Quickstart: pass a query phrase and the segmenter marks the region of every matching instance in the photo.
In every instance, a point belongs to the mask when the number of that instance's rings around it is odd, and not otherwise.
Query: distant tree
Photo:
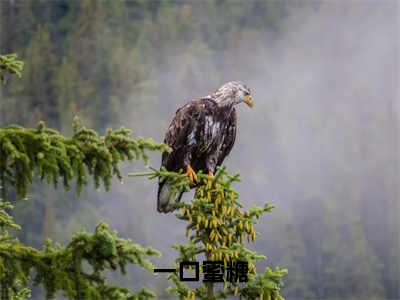
[[[6,53],[18,50],[18,53],[24,47],[26,46],[35,31],[37,23],[33,10],[33,1],[13,1],[8,0],[0,2],[1,26],[0,44],[2,53]],[[10,24],[14,24],[11,27]]]
[[[21,122],[23,117],[25,120],[29,120],[27,124],[32,125],[41,119],[46,118],[48,124],[55,127],[59,127],[59,114],[55,94],[55,89],[54,82],[56,67],[56,58],[54,54],[49,32],[47,28],[39,25],[31,38],[25,50],[24,59],[26,61],[24,75],[21,81],[15,83],[14,88],[17,94],[16,101],[27,104],[26,111],[19,118]]]
[[[64,57],[60,67],[57,71],[57,75],[55,79],[56,92],[60,121],[60,126],[63,130],[67,130],[71,127],[66,125],[68,124],[67,120],[71,120],[71,116],[82,113],[78,110],[79,106],[79,100],[86,96],[88,89],[82,82],[79,75],[78,71],[76,68],[75,64],[72,64],[68,57]],[[86,123],[86,119],[82,121]]]

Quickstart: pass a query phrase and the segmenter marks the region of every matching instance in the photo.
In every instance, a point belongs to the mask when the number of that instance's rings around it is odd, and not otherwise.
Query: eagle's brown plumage
[[[252,107],[252,102],[249,89],[242,82],[229,82],[209,96],[195,100],[189,102],[177,110],[175,115],[166,133],[164,142],[174,150],[170,153],[164,152],[162,155],[162,166],[168,170],[176,172],[189,166],[196,172],[201,170],[207,173],[214,173],[217,166],[221,165],[225,157],[230,153],[235,141],[237,125],[235,105],[241,102],[245,102]],[[157,210],[160,212],[168,212],[173,210],[175,201],[179,201],[183,192],[180,192],[177,196],[172,195],[167,181],[159,181]]]

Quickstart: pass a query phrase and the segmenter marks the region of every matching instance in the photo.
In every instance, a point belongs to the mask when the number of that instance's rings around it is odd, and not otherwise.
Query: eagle
[[[212,177],[217,167],[221,165],[225,158],[230,152],[235,142],[237,126],[237,118],[235,109],[235,105],[242,103],[247,104],[250,108],[253,107],[253,102],[249,88],[242,82],[238,81],[232,81],[224,84],[212,94],[201,98],[190,101],[178,109],[165,135],[164,143],[171,147],[173,152],[163,152],[161,166],[167,170],[173,172],[177,172],[181,170],[187,170],[183,175],[188,176],[192,187],[196,187],[195,182],[197,179],[196,173],[200,170]],[[172,193],[168,179],[160,179],[157,196],[157,210],[161,213],[167,213],[174,210],[174,203],[182,198],[183,190],[177,193]]]

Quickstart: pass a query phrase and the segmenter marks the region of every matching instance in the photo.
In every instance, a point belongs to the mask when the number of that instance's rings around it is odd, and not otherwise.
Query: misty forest
[[[0,299],[277,299],[297,300],[314,299],[400,299],[400,137],[399,42],[400,6],[397,0],[370,1],[168,0],[101,1],[97,0],[1,0],[0,8]],[[200,172],[199,179],[204,185],[185,193],[174,214],[157,213],[157,179],[169,178],[175,187],[189,190],[189,181],[178,174],[159,169],[162,152],[171,150],[162,143],[169,124],[177,109],[189,100],[205,96],[230,80],[244,81],[251,91],[255,107],[237,106],[237,137],[232,151],[212,180]],[[172,268],[182,260],[201,261],[205,258],[227,262],[238,257],[249,262],[249,283],[184,284],[176,276],[154,273],[153,268]]]

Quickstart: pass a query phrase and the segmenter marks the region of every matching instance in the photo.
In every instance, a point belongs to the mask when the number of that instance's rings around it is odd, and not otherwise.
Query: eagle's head
[[[254,104],[251,95],[250,89],[243,83],[239,81],[231,81],[224,84],[213,94],[211,96],[217,103],[220,106],[232,106],[243,102],[247,104],[249,107],[253,107]]]

